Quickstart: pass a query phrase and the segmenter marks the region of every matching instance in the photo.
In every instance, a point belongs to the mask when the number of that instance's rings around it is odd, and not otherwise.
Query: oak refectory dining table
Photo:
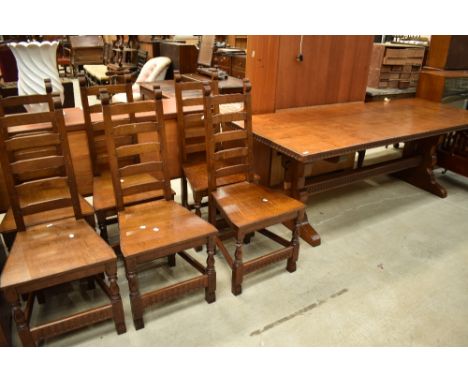
[[[257,115],[253,116],[253,130],[255,138],[259,143],[282,154],[285,171],[283,186],[285,192],[306,203],[311,195],[381,174],[393,174],[400,179],[443,198],[447,196],[446,190],[435,179],[433,169],[436,163],[437,146],[444,134],[468,128],[468,111],[417,98],[368,103],[361,102],[289,109],[270,114]],[[320,160],[324,160],[337,163],[343,156],[373,148],[405,142],[401,158],[365,166],[359,165],[349,169],[311,177],[306,176],[305,167]],[[307,216],[302,228],[301,237],[314,247],[321,243],[320,234],[307,222]]]

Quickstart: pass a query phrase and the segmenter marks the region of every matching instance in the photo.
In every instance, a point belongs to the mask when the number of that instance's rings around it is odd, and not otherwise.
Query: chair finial
[[[209,96],[211,93],[211,87],[210,82],[206,81],[203,81],[203,92],[204,96]]]
[[[153,88],[153,89],[155,96],[155,100],[161,100],[162,98],[162,90],[161,90],[159,85],[155,85]]]
[[[244,93],[250,93],[252,87],[251,84],[250,80],[248,78],[244,78],[243,83],[243,89]]]
[[[86,87],[86,79],[85,75],[83,71],[82,71],[78,74],[79,86],[82,87]]]
[[[100,89],[99,94],[100,92],[100,97],[102,105],[109,105],[110,103],[110,96],[108,91],[106,90],[108,89],[102,88],[104,89]]]
[[[44,81],[46,92],[46,94],[51,94],[53,90],[52,85],[51,79],[49,78],[45,78]]]

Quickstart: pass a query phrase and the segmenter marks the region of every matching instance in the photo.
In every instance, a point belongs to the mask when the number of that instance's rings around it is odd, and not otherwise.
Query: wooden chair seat
[[[288,219],[293,219],[300,211],[304,209],[304,205],[295,199],[291,198],[280,192],[276,192],[256,184],[246,182],[243,182],[221,187],[211,194],[225,218],[239,229],[248,231],[259,229],[269,225],[282,222]]]
[[[77,273],[83,272],[82,277],[86,277],[86,272],[91,275],[96,274],[96,267],[103,266],[109,262],[116,262],[115,254],[111,249],[84,220],[77,220],[71,218],[51,223],[38,225],[18,233],[0,278],[0,288],[13,286],[17,289],[24,289],[24,292],[45,286],[49,287],[69,281],[77,279]]]
[[[72,207],[61,208],[24,216],[26,226],[29,227],[43,223],[47,223],[63,219],[69,218],[74,216],[74,212]],[[17,229],[12,210],[10,207],[6,213],[2,222],[0,225],[0,233],[5,233],[16,232]],[[81,196],[79,199],[83,215],[89,217],[93,217],[94,213],[93,207]]]
[[[112,182],[112,178],[110,172],[106,171],[100,176],[93,178],[93,206],[96,211],[113,211],[116,215],[116,204]],[[133,204],[156,199],[163,198],[164,194],[162,190],[153,190],[151,191],[129,195],[124,197],[125,204]],[[130,177],[127,177],[124,181],[128,184],[139,184],[143,183],[151,178],[149,174],[141,174]],[[176,192],[172,190],[173,196]]]
[[[207,236],[215,234],[217,231],[214,226],[201,219],[193,213],[173,201],[160,200],[128,207],[123,211],[119,212],[120,240],[120,247],[125,258],[134,255],[140,255],[150,251],[155,254],[152,258],[162,257],[172,253],[177,252],[178,248],[185,249],[188,243],[198,240],[205,241]]]
[[[204,162],[201,163],[188,163],[183,166],[183,171],[185,176],[189,182],[194,192],[199,192],[203,193],[203,197],[208,195],[208,173],[207,164]],[[228,176],[217,179],[218,185],[222,186],[241,181],[245,180],[245,176],[239,175],[231,175],[233,176]]]

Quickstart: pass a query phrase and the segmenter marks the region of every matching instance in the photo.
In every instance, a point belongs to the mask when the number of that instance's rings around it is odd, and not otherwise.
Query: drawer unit
[[[402,88],[416,87],[425,54],[425,47],[410,47],[398,45],[374,44],[371,61],[368,80],[368,87],[377,88]]]

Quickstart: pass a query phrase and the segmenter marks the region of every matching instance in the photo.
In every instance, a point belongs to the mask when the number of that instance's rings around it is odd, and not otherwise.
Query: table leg
[[[304,203],[307,203],[308,195],[301,192],[305,185],[305,166],[304,164],[292,159],[283,157],[283,165],[285,168],[285,173],[284,190],[292,197]],[[304,214],[304,218],[301,227],[300,237],[309,244],[314,247],[321,244],[321,239],[319,234],[311,225],[308,220],[307,214]],[[289,221],[284,223],[285,226],[292,230],[294,229],[294,221]]]
[[[417,187],[432,193],[442,198],[447,197],[447,192],[445,188],[436,181],[433,172],[433,168],[437,161],[437,147],[443,136],[434,136],[431,137],[405,143],[403,154],[403,157],[418,155],[422,155],[422,160],[419,166],[393,174],[400,179],[405,181]]]

